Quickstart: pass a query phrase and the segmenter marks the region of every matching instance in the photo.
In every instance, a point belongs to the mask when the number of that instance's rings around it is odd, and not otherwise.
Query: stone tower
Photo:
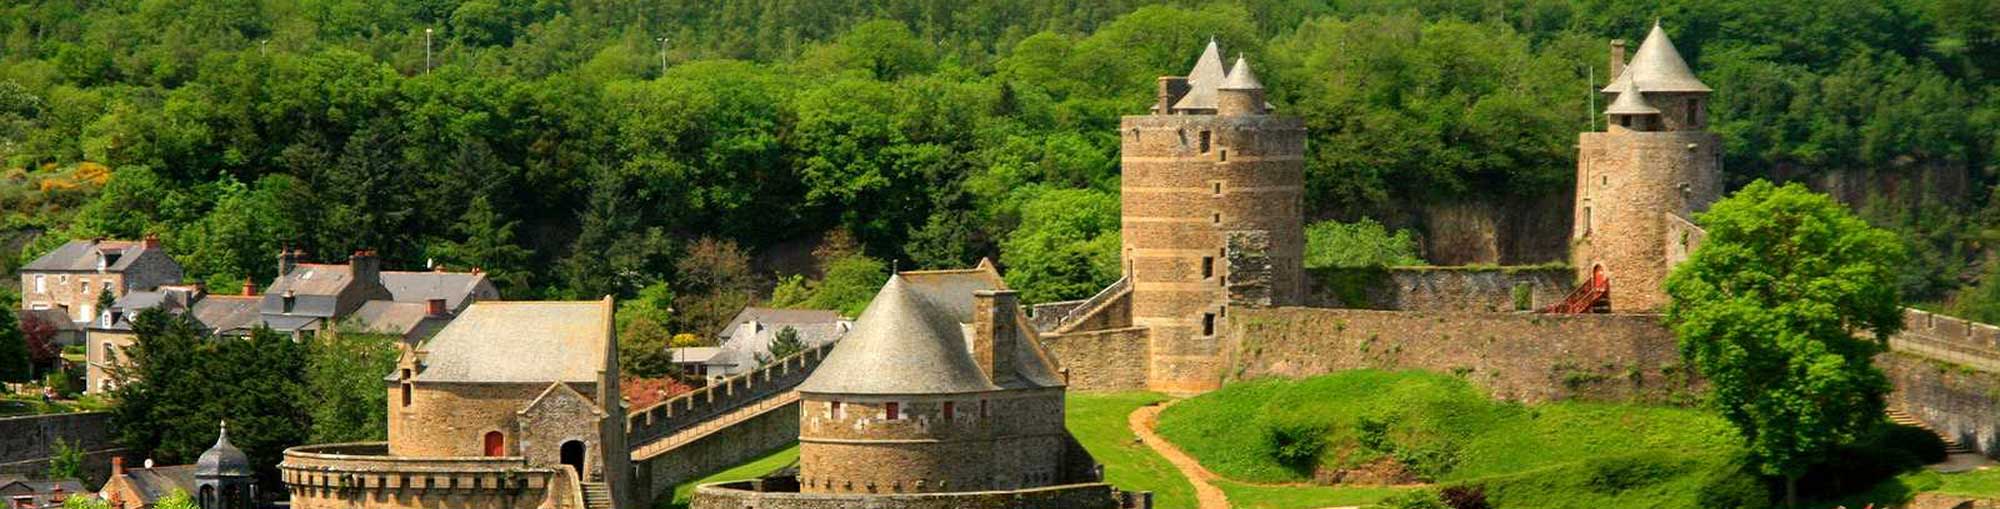
[[[1718,199],[1720,192],[1720,138],[1707,131],[1707,103],[1711,89],[1696,78],[1657,22],[1626,66],[1623,41],[1612,42],[1610,69],[1615,77],[1602,91],[1609,100],[1606,131],[1581,133],[1572,240],[1572,263],[1580,281],[1600,272],[1610,283],[1610,304],[1613,312],[1651,312],[1661,310],[1668,301],[1662,285],[1673,262],[1670,253],[1682,252],[1695,229],[1688,219]]]
[[[1303,226],[1302,211],[1304,127],[1298,118],[1270,114],[1263,88],[1241,56],[1230,70],[1224,68],[1216,42],[1211,41],[1186,77],[1160,77],[1157,100],[1150,114],[1122,118],[1122,266],[1132,286],[1132,325],[1150,328],[1149,387],[1155,390],[1177,393],[1203,392],[1219,387],[1223,368],[1219,338],[1224,333],[1231,306],[1295,305],[1303,301]]]
[[[196,504],[201,509],[250,509],[255,506],[255,473],[246,455],[228,441],[226,423],[221,426],[217,442],[198,458],[194,475],[196,482]]]

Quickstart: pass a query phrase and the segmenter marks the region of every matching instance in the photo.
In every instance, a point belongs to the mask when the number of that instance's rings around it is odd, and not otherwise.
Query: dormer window
[[[288,290],[281,296],[282,304],[282,313],[288,314],[293,312],[295,306],[296,300],[295,294],[292,291]]]

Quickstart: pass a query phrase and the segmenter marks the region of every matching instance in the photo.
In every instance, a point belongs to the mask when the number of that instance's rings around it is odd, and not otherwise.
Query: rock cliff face
[[[1416,227],[1422,234],[1423,258],[1434,265],[1467,265],[1476,264],[1529,265],[1566,260],[1569,253],[1567,240],[1572,222],[1571,211],[1572,192],[1565,188],[1538,197],[1515,199],[1493,199],[1486,201],[1424,204],[1416,212]]]

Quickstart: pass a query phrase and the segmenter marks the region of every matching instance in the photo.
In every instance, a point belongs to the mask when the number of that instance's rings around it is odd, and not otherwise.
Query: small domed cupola
[[[197,488],[196,501],[199,509],[249,509],[255,496],[254,483],[255,470],[246,455],[228,441],[226,422],[221,424],[218,440],[212,447],[201,455],[196,463],[195,474]]]

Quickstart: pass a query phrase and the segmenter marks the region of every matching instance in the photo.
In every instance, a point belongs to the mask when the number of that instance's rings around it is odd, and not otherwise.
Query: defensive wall
[[[1420,369],[1461,375],[1488,388],[1496,398],[1530,402],[1575,398],[1672,402],[1695,384],[1681,365],[1675,339],[1655,315],[1488,313],[1299,308],[1238,309],[1227,344],[1232,368],[1224,380],[1233,381],[1269,376],[1304,377],[1351,369]]]
[[[39,476],[47,472],[49,459],[54,455],[54,444],[59,440],[66,444],[78,447],[85,452],[85,472],[93,480],[101,481],[108,478],[111,458],[127,452],[116,441],[116,434],[110,423],[113,414],[106,412],[71,413],[0,417],[0,475],[14,474]]]
[[[368,442],[301,446],[288,449],[280,469],[292,506],[301,509],[343,509],[361,506],[403,508],[438,507],[472,507],[496,509],[583,509],[580,490],[573,487],[577,480],[574,473],[567,469],[534,468],[519,457],[416,457],[390,456],[387,442]]]
[[[748,461],[796,442],[799,435],[799,404],[793,389],[815,370],[837,342],[815,346],[752,371],[726,378],[627,415],[628,443],[633,450],[634,475],[628,492],[644,507],[657,497],[668,496],[676,485]]]
[[[1895,389],[1888,399],[1889,408],[1902,410],[1918,418],[1936,430],[1990,456],[2000,454],[2000,327],[1907,308],[1905,312],[1905,331],[1890,338],[1891,352],[1878,356],[1876,362],[1892,380]]]
[[[1533,310],[1562,301],[1575,286],[1573,270],[1560,264],[1518,267],[1507,266],[1330,268],[1308,269],[1308,294],[1305,305],[1309,307],[1452,312],[1465,311],[1498,312]]]
[[[688,441],[662,454],[642,459],[635,455],[633,461],[636,473],[633,477],[635,499],[646,504],[640,507],[651,507],[650,501],[672,497],[671,491],[678,485],[746,462],[791,445],[798,441],[800,405],[795,399],[776,409],[717,429],[713,432]]]
[[[763,481],[740,481],[699,486],[692,509],[740,509],[745,508],[772,509],[1111,509],[1125,507],[1150,507],[1150,494],[1137,494],[1119,491],[1105,483],[1074,484],[1031,489],[977,492],[941,493],[802,494],[795,491],[762,491]]]
[[[1066,375],[1069,390],[1087,392],[1108,392],[1142,390],[1146,387],[1148,378],[1146,359],[1150,356],[1147,327],[1125,327],[1115,329],[1043,335],[1040,341]]]

